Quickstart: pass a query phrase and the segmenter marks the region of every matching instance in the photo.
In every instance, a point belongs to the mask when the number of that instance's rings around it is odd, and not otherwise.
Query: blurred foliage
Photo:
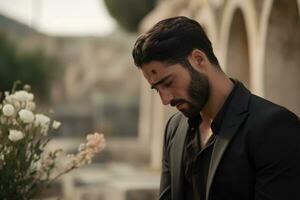
[[[42,49],[38,48],[34,50],[24,51],[20,51],[17,46],[14,42],[10,40],[4,32],[0,32],[0,91],[9,91],[16,80],[20,80],[24,84],[30,84],[36,93],[38,98],[44,102],[48,102],[49,100],[51,88],[51,83],[59,78],[58,74],[62,74],[60,70],[62,69],[61,65],[58,59],[53,56],[47,55]]]
[[[110,14],[117,20],[121,27],[128,31],[132,32],[136,32],[137,31],[139,22],[143,19],[143,17],[147,14],[154,8],[156,0],[125,0],[127,1],[121,0],[104,0]]]

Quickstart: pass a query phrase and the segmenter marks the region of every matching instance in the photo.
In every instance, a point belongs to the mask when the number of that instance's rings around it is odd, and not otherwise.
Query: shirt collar
[[[201,122],[202,120],[202,118],[200,114],[198,114],[198,115],[192,118],[188,119],[189,128],[190,127],[197,128]]]

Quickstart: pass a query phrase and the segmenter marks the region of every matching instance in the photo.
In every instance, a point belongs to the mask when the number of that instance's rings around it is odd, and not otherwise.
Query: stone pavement
[[[140,167],[134,167],[128,164],[122,163],[107,163],[103,164],[94,164],[84,168],[73,172],[62,178],[62,182],[63,200],[134,200],[154,200],[158,199],[159,178],[160,178],[158,170],[154,172]]]

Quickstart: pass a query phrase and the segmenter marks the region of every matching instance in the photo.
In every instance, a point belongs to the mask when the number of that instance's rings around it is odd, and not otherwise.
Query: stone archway
[[[236,55],[232,58],[229,51],[231,47],[230,40],[233,40],[234,38],[231,34],[233,31],[234,27],[243,27],[242,31],[246,34],[242,34],[248,39],[243,44],[247,44],[248,50],[248,58],[247,56],[248,62],[242,67],[248,69],[248,77],[244,81],[249,82],[245,84],[255,93],[260,93],[259,88],[259,83],[261,82],[257,81],[259,77],[256,72],[257,64],[256,66],[257,42],[257,17],[255,8],[254,1],[235,0],[228,0],[225,4],[223,9],[220,27],[219,36],[219,46],[220,62],[222,67],[226,72],[231,70],[227,70],[228,64],[232,67],[231,63],[234,61],[233,59],[237,59],[239,55]],[[236,18],[243,18],[242,23],[244,25],[240,25]],[[242,80],[240,76],[235,77]],[[240,30],[236,31],[236,33],[239,34]],[[228,59],[232,59],[231,61],[226,60]],[[234,25],[236,22],[238,25]]]
[[[229,34],[228,45],[226,60],[226,73],[231,77],[236,78],[243,82],[250,89],[250,63],[249,56],[248,39],[247,34],[244,17],[242,11],[237,8],[232,19],[230,30]]]
[[[204,27],[207,34],[213,45],[213,47],[217,47],[218,42],[217,33],[218,32],[217,27],[216,18],[214,13],[212,9],[209,5],[205,5],[207,6],[203,6],[200,11],[196,14],[194,18]]]
[[[273,101],[286,107],[299,115],[300,115],[300,41],[300,20],[298,11],[297,0],[284,1],[278,0],[273,1],[272,7],[268,21],[268,25],[266,35],[265,51],[264,70],[264,89],[265,97]]]

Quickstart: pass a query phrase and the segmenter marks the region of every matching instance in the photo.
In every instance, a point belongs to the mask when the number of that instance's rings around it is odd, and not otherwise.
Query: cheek
[[[189,83],[188,83],[185,81],[181,80],[177,80],[174,84],[174,87],[173,88],[175,97],[184,98],[188,98],[188,95]]]

